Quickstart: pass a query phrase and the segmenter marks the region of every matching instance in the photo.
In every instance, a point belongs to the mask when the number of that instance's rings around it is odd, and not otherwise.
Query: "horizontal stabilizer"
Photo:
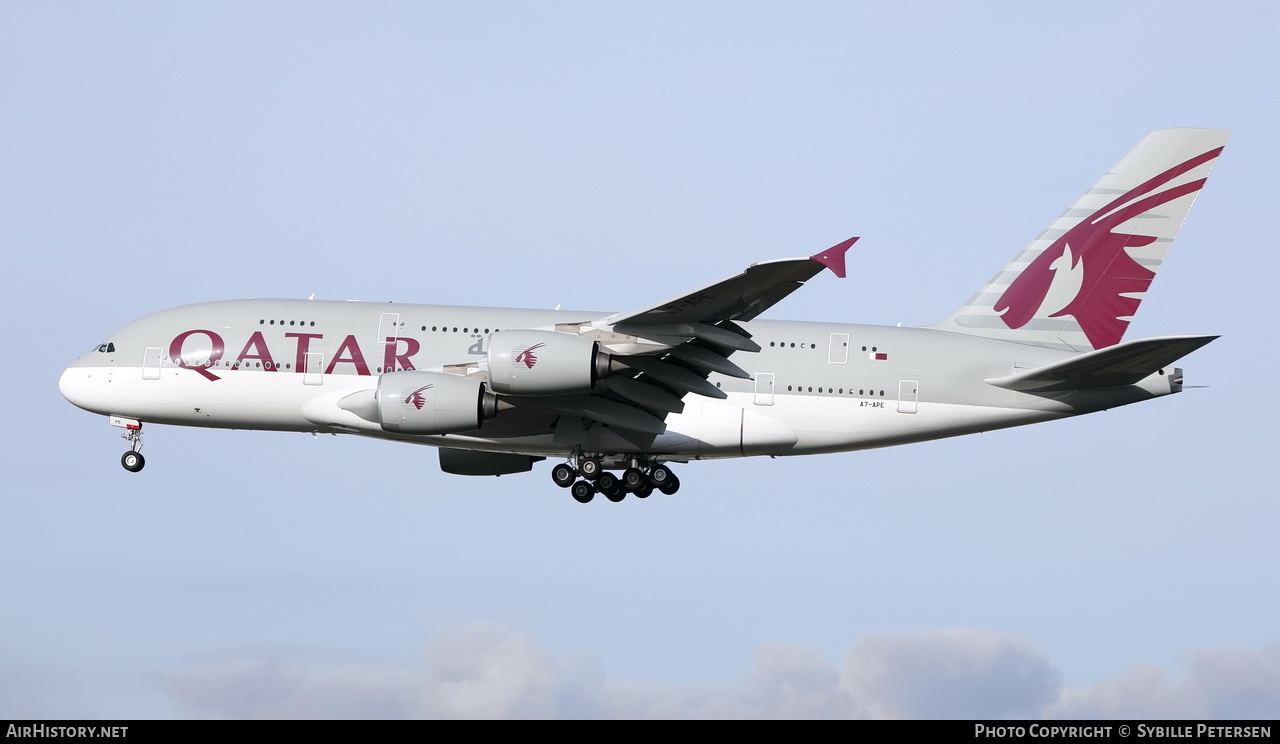
[[[1020,371],[1006,377],[986,379],[987,384],[1012,390],[1028,392],[1047,392],[1135,384],[1217,338],[1213,336],[1171,336],[1142,339],[1111,346],[1031,369]]]

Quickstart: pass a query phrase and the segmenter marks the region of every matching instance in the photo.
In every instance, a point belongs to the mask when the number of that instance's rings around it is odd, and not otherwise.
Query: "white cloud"
[[[610,683],[603,688],[602,709],[606,718],[647,719],[820,719],[852,717],[855,710],[852,698],[842,689],[838,672],[811,650],[794,646],[768,646],[758,652],[754,668],[743,684],[735,686],[667,686],[632,683]]]
[[[1036,715],[1060,696],[1061,676],[1028,640],[981,630],[951,630],[864,638],[855,641],[843,665],[844,684],[860,705],[860,714],[875,718],[1024,718]]]
[[[430,718],[513,719],[557,718],[572,710],[575,717],[588,717],[592,707],[589,703],[597,696],[601,678],[590,663],[574,664],[560,661],[535,647],[531,639],[524,635],[507,633],[493,626],[480,625],[444,632],[429,641],[426,657],[429,680],[420,696],[420,715]]]
[[[530,637],[485,624],[439,633],[428,641],[423,671],[365,668],[311,668],[266,660],[191,667],[170,675],[166,689],[196,715],[237,718],[693,719],[978,718],[1275,718],[1280,712],[1280,646],[1262,651],[1203,651],[1188,657],[1186,675],[1172,680],[1159,670],[1139,667],[1119,677],[1085,689],[1064,690],[1058,670],[1027,639],[981,630],[951,630],[858,638],[838,668],[803,646],[766,646],[759,651],[752,671],[740,682],[723,685],[666,685],[607,680],[594,658],[562,658],[537,647]]]
[[[1207,650],[1191,654],[1186,661],[1187,673],[1184,677],[1172,680],[1159,670],[1139,667],[1117,678],[1083,690],[1069,691],[1048,711],[1048,715],[1067,718],[1182,718],[1233,719],[1280,718],[1280,646],[1273,646],[1258,652],[1239,650]]]

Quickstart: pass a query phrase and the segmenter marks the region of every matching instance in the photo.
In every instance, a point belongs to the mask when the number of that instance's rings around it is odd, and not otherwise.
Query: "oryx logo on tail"
[[[533,368],[538,363],[538,357],[534,352],[544,346],[544,343],[539,343],[525,349],[515,356],[513,363],[518,364],[522,363],[529,369]]]
[[[1114,232],[1117,227],[1179,198],[1199,191],[1207,179],[1201,178],[1160,190],[1184,174],[1216,158],[1222,150],[1221,146],[1185,161],[1127,191],[1068,230],[1021,271],[995,303],[993,309],[1010,329],[1021,328],[1034,318],[1055,318],[1072,315],[1095,350],[1118,343],[1156,273],[1131,257],[1125,248],[1146,246],[1156,241],[1156,237]]]
[[[434,387],[434,384],[428,384],[417,389],[407,395],[402,402],[406,405],[412,405],[418,410],[422,410],[426,404],[426,400],[422,393]]]

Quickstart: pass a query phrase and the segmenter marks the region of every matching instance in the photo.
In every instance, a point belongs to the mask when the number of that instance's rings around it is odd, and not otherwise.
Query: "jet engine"
[[[497,415],[497,397],[488,391],[483,383],[463,376],[423,371],[403,371],[384,374],[380,377],[376,394],[379,422],[384,431],[405,434],[442,434],[476,430],[480,428],[481,422]]]
[[[596,381],[609,376],[612,371],[611,357],[600,349],[597,341],[565,333],[531,330],[498,331],[490,336],[487,355],[490,384],[495,392],[508,395],[539,396],[590,392]]]

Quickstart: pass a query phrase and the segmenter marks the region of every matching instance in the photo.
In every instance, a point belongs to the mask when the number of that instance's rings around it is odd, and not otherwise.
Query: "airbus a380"
[[[217,301],[165,310],[128,324],[63,371],[59,391],[75,406],[109,418],[131,445],[121,460],[126,471],[143,470],[141,428],[147,424],[358,435],[438,447],[442,470],[459,475],[501,475],[529,471],[537,461],[556,457],[551,478],[581,502],[676,492],[680,482],[669,464],[703,459],[836,453],[912,443],[1066,418],[1181,392],[1184,373],[1172,364],[1217,337],[1191,334],[1123,341],[1126,330],[1229,135],[1226,129],[1175,128],[1150,133],[949,318],[922,328],[761,319],[762,313],[827,269],[843,278],[851,238],[812,256],[755,263],[737,275],[636,311],[612,313],[279,299]]]

